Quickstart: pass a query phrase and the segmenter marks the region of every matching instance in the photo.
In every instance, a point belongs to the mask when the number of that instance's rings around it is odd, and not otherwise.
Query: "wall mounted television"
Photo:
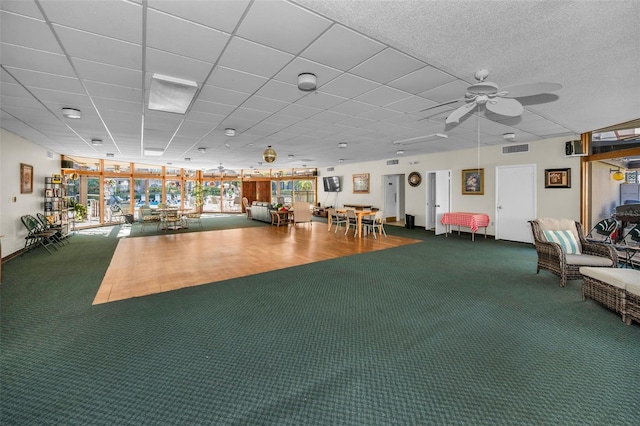
[[[338,176],[332,176],[330,177],[325,177],[323,178],[324,190],[326,192],[340,192],[341,190],[340,179]]]

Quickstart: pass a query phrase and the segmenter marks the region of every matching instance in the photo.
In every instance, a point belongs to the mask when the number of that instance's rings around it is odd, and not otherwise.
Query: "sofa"
[[[270,202],[253,201],[251,208],[251,218],[254,220],[262,221],[267,223],[271,223],[271,217],[270,210],[272,209]]]

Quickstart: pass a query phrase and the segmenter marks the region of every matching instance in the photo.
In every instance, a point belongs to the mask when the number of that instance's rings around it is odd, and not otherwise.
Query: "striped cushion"
[[[580,247],[572,231],[568,230],[553,231],[551,230],[543,230],[546,240],[550,242],[558,243],[566,254],[580,254]]]

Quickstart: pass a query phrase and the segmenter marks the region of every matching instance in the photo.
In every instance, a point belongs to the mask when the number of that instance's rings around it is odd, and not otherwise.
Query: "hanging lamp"
[[[270,146],[268,146],[263,153],[263,157],[264,161],[268,163],[272,163],[276,160],[277,154],[275,150]]]

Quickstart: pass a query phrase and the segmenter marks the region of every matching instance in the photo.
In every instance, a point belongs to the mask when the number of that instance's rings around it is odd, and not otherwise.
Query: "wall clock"
[[[421,182],[422,179],[420,173],[416,172],[411,172],[408,177],[408,182],[410,186],[415,187],[419,186]]]

